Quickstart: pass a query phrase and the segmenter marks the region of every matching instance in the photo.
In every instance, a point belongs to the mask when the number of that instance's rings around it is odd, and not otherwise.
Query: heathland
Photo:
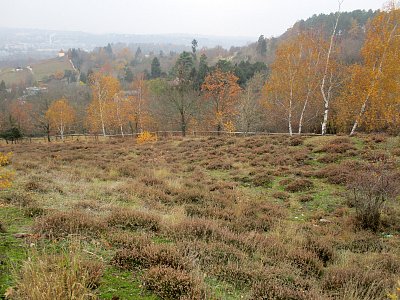
[[[292,137],[278,136],[164,138],[154,142],[139,143],[130,137],[97,141],[71,141],[51,143],[32,142],[1,146],[1,152],[13,152],[12,163],[7,167],[15,172],[13,186],[0,192],[0,292],[11,299],[102,299],[386,299],[396,299],[400,269],[400,207],[398,199],[400,154],[400,138],[385,135],[331,136]]]

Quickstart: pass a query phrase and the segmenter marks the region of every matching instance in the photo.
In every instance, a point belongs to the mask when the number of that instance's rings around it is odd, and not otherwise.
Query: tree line
[[[206,55],[197,52],[197,41],[193,40],[191,52],[182,51],[168,74],[163,72],[160,62],[156,57],[152,60],[150,72],[133,73],[121,67],[125,74],[122,78],[113,74],[112,69],[106,65],[85,75],[85,84],[73,85],[74,92],[59,92],[59,97],[39,96],[39,101],[15,100],[4,103],[1,118],[3,137],[21,134],[29,135],[58,134],[63,138],[66,133],[118,134],[122,135],[159,130],[180,130],[183,136],[193,130],[286,132],[290,134],[315,133],[348,133],[382,131],[398,134],[400,126],[400,29],[398,25],[400,18],[400,10],[393,4],[378,13],[363,26],[352,23],[351,35],[363,30],[365,37],[359,56],[362,58],[354,62],[343,59],[343,38],[349,39],[340,31],[341,11],[335,14],[334,25],[329,35],[313,27],[306,26],[277,45],[273,62],[267,66],[263,63],[244,60],[239,63],[234,63],[228,59],[220,59],[215,65],[210,66]],[[257,43],[261,54],[266,52],[266,41],[262,35]],[[112,47],[108,45],[101,50],[108,57],[113,57]],[[72,51],[72,57],[79,71],[79,53]],[[78,96],[87,100],[78,102]],[[6,88],[1,84],[1,91]]]

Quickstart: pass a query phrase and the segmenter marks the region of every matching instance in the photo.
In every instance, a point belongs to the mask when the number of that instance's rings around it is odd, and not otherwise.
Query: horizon
[[[39,5],[28,0],[15,0],[12,2],[8,0],[3,8],[3,16],[0,21],[0,28],[79,32],[100,35],[110,34],[147,35],[187,35],[210,36],[232,38],[256,38],[262,35],[266,37],[276,37],[282,34],[296,22],[314,15],[335,13],[338,8],[338,2],[333,0],[321,2],[316,0],[309,0],[301,2],[287,1],[272,1],[254,0],[246,3],[236,0],[232,1],[224,0],[215,1],[206,0],[201,3],[191,1],[173,0],[165,2],[158,0],[150,0],[145,3],[135,1],[119,0],[117,6],[113,0],[105,0],[99,4],[92,0],[82,3],[78,0],[71,0],[67,6],[63,5],[55,6],[51,0],[41,0]],[[367,10],[374,10],[381,9],[386,1],[380,0],[347,0],[342,3],[342,11]],[[207,15],[206,22],[202,21],[202,17]],[[281,17],[283,11],[286,18]]]

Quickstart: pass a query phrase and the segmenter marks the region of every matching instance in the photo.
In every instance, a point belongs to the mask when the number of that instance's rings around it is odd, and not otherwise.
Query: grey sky
[[[202,0],[70,0],[64,1],[46,0],[1,0],[2,11],[0,21],[0,27],[34,28],[81,31],[96,33],[133,33],[142,34],[185,33],[215,35],[256,37],[263,33],[267,37],[280,35],[297,20],[308,18],[314,14],[333,12],[337,10],[338,0]],[[348,11],[359,9],[380,9],[386,0],[345,0],[343,4],[343,10]]]

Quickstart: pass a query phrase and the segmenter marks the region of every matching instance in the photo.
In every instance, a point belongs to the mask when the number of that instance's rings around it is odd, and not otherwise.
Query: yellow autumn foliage
[[[157,136],[158,135],[154,134],[149,133],[151,132],[145,131],[141,133],[137,136],[136,142],[137,140],[137,143],[141,144],[149,142],[153,142],[157,141]]]
[[[0,168],[0,189],[3,189],[8,188],[12,185],[12,181],[14,177],[14,174],[10,171],[3,169],[5,168]],[[10,164],[12,155],[12,152],[11,152],[4,154],[5,153],[0,153],[0,167],[6,166]]]

